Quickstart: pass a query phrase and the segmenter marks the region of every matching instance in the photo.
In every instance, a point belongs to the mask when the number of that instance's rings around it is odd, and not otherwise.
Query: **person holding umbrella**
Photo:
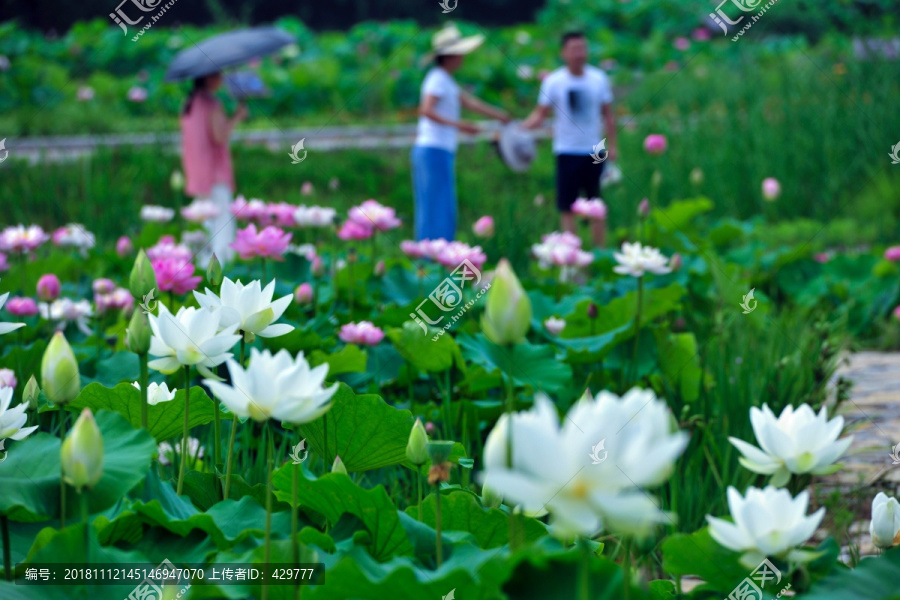
[[[230,136],[236,125],[245,120],[248,114],[246,106],[242,103],[231,118],[227,117],[220,102],[213,94],[222,85],[223,75],[218,72],[193,79],[194,84],[180,118],[182,138],[182,160],[185,177],[185,191],[191,197],[210,200],[218,210],[218,215],[204,223],[209,235],[209,242],[199,257],[200,264],[206,266],[214,253],[221,263],[231,262],[235,251],[229,246],[235,240],[236,230],[235,220],[230,211],[235,185],[230,149]]]
[[[455,25],[448,25],[435,34],[432,41],[433,51],[425,58],[434,62],[422,85],[417,136],[411,154],[415,208],[415,235],[417,240],[442,238],[451,241],[455,238],[457,216],[455,176],[455,157],[458,144],[458,132],[474,135],[480,131],[476,125],[459,120],[462,107],[506,123],[511,120],[508,113],[490,105],[462,90],[452,76],[462,66],[465,56],[481,46],[485,36],[479,35],[464,37]]]

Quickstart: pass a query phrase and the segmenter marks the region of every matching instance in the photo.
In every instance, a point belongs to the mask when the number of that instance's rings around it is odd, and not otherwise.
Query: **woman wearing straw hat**
[[[475,125],[460,120],[461,106],[505,123],[511,121],[507,112],[490,105],[462,90],[453,78],[453,74],[461,67],[465,55],[475,50],[484,42],[484,35],[463,37],[456,25],[448,25],[434,35],[432,42],[433,51],[423,60],[433,61],[434,65],[428,72],[422,85],[417,136],[411,155],[415,204],[415,232],[417,240],[443,238],[449,241],[454,240],[457,220],[455,180],[455,156],[458,143],[458,131],[471,135],[479,132]]]

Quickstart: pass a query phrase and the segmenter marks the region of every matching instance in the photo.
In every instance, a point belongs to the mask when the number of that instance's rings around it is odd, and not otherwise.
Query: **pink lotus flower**
[[[352,220],[346,220],[338,232],[338,237],[343,240],[358,240],[367,239],[373,236],[376,231],[370,225],[369,227]]]
[[[309,283],[305,282],[297,287],[294,294],[294,298],[297,303],[301,305],[305,305],[311,303],[313,299],[313,288]]]
[[[78,89],[76,97],[78,101],[84,102],[89,101],[93,99],[95,95],[93,88],[89,86],[82,86]]]
[[[643,219],[648,217],[650,213],[650,204],[648,198],[644,198],[639,204],[638,211],[638,216]]]
[[[351,208],[348,214],[349,220],[354,222],[361,226],[372,228],[373,227],[380,231],[386,231],[400,226],[402,221],[396,217],[395,210],[391,208],[382,205],[374,199],[368,199],[359,206]]]
[[[605,220],[607,216],[607,208],[604,202],[599,198],[593,198],[589,200],[585,198],[577,198],[572,207],[572,212],[594,220]]]
[[[900,261],[900,245],[887,248],[884,254],[884,258],[890,261]]]
[[[258,232],[255,225],[251,223],[245,228],[237,231],[237,240],[229,245],[245,260],[256,258],[268,258],[279,261],[283,260],[283,255],[291,241],[292,235],[275,226],[268,226]]]
[[[699,27],[692,30],[692,38],[696,41],[702,42],[703,41],[707,41],[711,38],[709,31],[705,28]]]
[[[379,260],[376,264],[374,268],[374,276],[380,277],[384,275],[386,270],[386,265],[384,260]]]
[[[4,251],[24,253],[31,252],[50,239],[50,236],[44,232],[42,228],[36,225],[32,225],[26,228],[23,224],[8,227],[0,233],[0,250]]]
[[[898,305],[893,311],[892,315],[893,313],[894,318],[900,321],[900,305]]]
[[[425,255],[426,249],[422,242],[418,242],[410,240],[403,240],[400,245],[401,251],[409,257],[413,259],[421,258]]]
[[[151,262],[168,259],[175,260],[183,263],[191,261],[193,257],[192,253],[186,245],[180,244],[176,244],[173,236],[169,235],[165,235],[160,238],[157,244],[147,250],[146,254]]]
[[[217,218],[220,214],[220,209],[212,200],[204,199],[195,199],[192,203],[180,210],[182,217],[189,221],[197,223],[202,223]]]
[[[134,300],[129,291],[123,288],[117,288],[108,293],[95,294],[94,299],[95,308],[97,313],[103,313],[115,309],[124,311],[126,313],[130,313],[134,307]]]
[[[8,300],[5,306],[6,309],[11,315],[23,317],[32,316],[38,314],[39,310],[37,303],[34,299],[27,297],[13,297]]]
[[[133,251],[133,244],[131,240],[126,236],[122,236],[117,240],[116,247],[116,252],[118,256],[123,257],[130,255]]]
[[[481,238],[489,238],[493,236],[495,232],[495,226],[493,218],[490,216],[483,216],[474,223],[473,227],[473,231],[475,235]]]
[[[15,388],[17,384],[17,380],[14,371],[5,367],[0,370],[0,388],[6,387],[11,388]]]
[[[691,43],[689,39],[685,37],[679,37],[674,40],[673,46],[680,51],[685,51],[690,48]]]
[[[303,206],[296,207],[293,215],[293,219],[296,225],[303,227],[311,226],[312,227],[327,227],[333,224],[336,212],[333,208],[316,206]]]
[[[321,257],[317,255],[312,259],[311,264],[311,270],[312,274],[316,277],[321,277],[324,273],[324,263]]]
[[[644,143],[644,148],[647,153],[654,155],[659,155],[664,153],[667,148],[667,138],[661,134],[651,134],[646,137]]]
[[[816,253],[813,257],[815,261],[823,264],[829,262],[833,255],[829,252],[822,252],[820,253]]]
[[[53,274],[46,274],[41,276],[37,284],[37,295],[39,299],[45,302],[53,301],[59,297],[61,290],[61,285],[57,276]]]
[[[294,218],[297,206],[284,202],[279,203],[270,203],[267,207],[268,215],[271,222],[280,227],[293,227],[297,224]]]
[[[92,289],[95,294],[103,295],[104,294],[110,294],[116,289],[116,285],[112,280],[105,278],[95,279],[92,285]]]
[[[81,250],[83,256],[86,256],[86,251],[95,246],[95,236],[89,232],[80,224],[75,223],[59,228],[53,232],[52,239],[55,246],[62,247],[73,247]]]
[[[148,97],[148,93],[146,89],[142,87],[138,86],[134,86],[129,89],[127,96],[129,101],[137,103],[141,103],[146,101]]]
[[[314,188],[313,184],[309,181],[305,181],[301,187],[301,195],[312,195],[314,192]]]
[[[368,321],[364,321],[359,323],[351,323],[343,325],[339,333],[340,339],[345,342],[351,344],[374,346],[381,342],[385,335],[383,331]]]
[[[581,250],[582,240],[570,232],[553,232],[542,237],[542,243],[532,245],[532,252],[542,268],[547,268],[553,265],[561,267],[566,266],[584,267],[594,261],[593,254]]]
[[[781,187],[778,180],[770,177],[763,180],[762,187],[762,191],[764,198],[768,201],[774,201],[781,195]]]
[[[156,277],[159,291],[171,291],[179,295],[187,293],[195,289],[202,280],[202,276],[193,276],[195,268],[192,262],[169,258],[164,258],[151,261]]]
[[[447,244],[436,254],[435,258],[439,263],[448,268],[454,269],[467,261],[480,270],[487,258],[480,246],[471,247],[463,242],[454,241]]]
[[[235,199],[230,208],[231,213],[235,216],[237,220],[246,221],[250,221],[265,222],[268,217],[268,211],[267,206],[262,200],[256,199],[252,199],[248,202],[242,195]]]

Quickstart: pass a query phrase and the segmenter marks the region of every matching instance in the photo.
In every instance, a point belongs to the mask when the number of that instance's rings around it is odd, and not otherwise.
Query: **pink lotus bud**
[[[17,384],[15,373],[11,370],[7,368],[2,368],[0,371],[0,388],[7,387],[11,388],[15,388]]]
[[[659,155],[664,153],[667,148],[667,138],[661,134],[651,134],[646,137],[644,143],[644,148],[647,153],[654,155]]]
[[[311,303],[313,299],[313,287],[308,283],[304,282],[297,287],[294,294],[295,301],[301,305],[305,305]]]
[[[900,245],[887,248],[884,254],[884,259],[895,262],[900,261]]]
[[[474,223],[473,228],[475,235],[481,238],[489,238],[493,236],[495,230],[494,221],[491,216],[483,216]]]
[[[683,264],[683,260],[680,254],[676,253],[670,257],[669,266],[672,272],[676,272],[680,270]]]
[[[689,39],[685,37],[679,37],[674,40],[673,46],[677,49],[681,51],[685,51],[689,48],[691,44]]]
[[[643,219],[648,217],[650,212],[650,206],[649,201],[646,197],[639,203],[638,212],[638,216]]]
[[[434,423],[429,421],[425,423],[425,429],[426,433],[430,435],[434,433],[435,427]]]
[[[311,268],[312,274],[317,277],[321,276],[324,272],[324,264],[320,256],[315,256],[312,261]]]
[[[900,320],[900,305],[899,305],[894,309],[893,314],[894,318],[895,318],[898,320]]]
[[[385,260],[381,260],[377,262],[374,268],[374,272],[375,276],[380,277],[384,275],[386,270]]]
[[[309,181],[307,181],[302,184],[301,189],[301,195],[311,195],[314,191],[314,185]]]
[[[130,239],[126,236],[121,236],[118,240],[116,244],[116,251],[119,257],[124,257],[130,255],[133,251],[133,245]]]
[[[778,180],[772,177],[764,179],[762,186],[762,191],[764,198],[768,201],[775,201],[781,194],[781,187]]]
[[[7,311],[14,316],[24,317],[36,315],[39,311],[38,306],[34,299],[27,297],[14,297],[9,299],[5,307]]]
[[[590,319],[596,319],[598,315],[598,308],[596,304],[592,302],[589,305],[587,309],[587,314]]]
[[[823,264],[829,262],[832,256],[827,252],[822,252],[820,253],[816,253],[813,257],[815,261]]]
[[[94,280],[92,287],[94,294],[110,294],[116,289],[116,285],[111,279],[104,278]]]
[[[39,280],[37,284],[37,294],[39,299],[45,302],[49,302],[58,298],[61,290],[61,285],[59,279],[53,274],[44,274]]]

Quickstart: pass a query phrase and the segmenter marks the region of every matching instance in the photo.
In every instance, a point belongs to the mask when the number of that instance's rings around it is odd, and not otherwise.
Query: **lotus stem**
[[[264,287],[267,283],[267,267],[265,258],[261,258],[262,274],[262,284]]]
[[[639,373],[638,364],[638,353],[642,311],[643,285],[643,277],[638,277],[638,287],[637,308],[635,318],[635,329],[631,368],[632,374],[630,381],[631,385],[636,384]]]
[[[189,431],[189,406],[190,384],[190,366],[185,364],[185,400],[184,411],[183,434],[182,440],[180,470],[177,483],[176,494],[181,495],[183,488],[184,479],[187,468],[188,441]]]
[[[88,497],[86,493],[79,493],[81,509],[81,516],[84,527],[84,534],[83,538],[84,548],[84,558],[86,563],[90,562],[89,553],[90,555],[90,530],[88,502]]]
[[[418,513],[418,521],[421,522],[423,521],[423,482],[422,484],[423,477],[417,466],[416,474],[417,482],[417,493],[418,501],[417,505]]]
[[[4,572],[8,581],[13,581],[14,578],[12,570],[11,547],[8,520],[8,518],[5,514],[0,517],[0,535],[2,535],[2,543],[4,559]]]
[[[630,596],[630,582],[631,560],[631,539],[629,536],[624,542],[624,547],[625,553],[623,565],[623,588],[624,586],[623,597],[624,600],[629,600]]]
[[[148,353],[143,353],[139,355],[140,373],[141,401],[141,422],[143,430],[148,430],[148,384],[149,375],[148,370]]]
[[[583,539],[581,544],[582,546],[582,554],[580,568],[579,567],[578,596],[579,600],[590,600],[590,562],[591,556],[590,547],[587,539]]]
[[[236,414],[233,417],[231,431],[230,433],[229,446],[227,457],[226,474],[224,486],[223,499],[228,501],[230,488],[234,451],[235,438],[238,425],[238,418]]]
[[[453,425],[452,396],[451,378],[452,366],[445,372],[445,396],[444,407],[446,426],[446,439],[454,440]]]
[[[268,436],[266,453],[267,475],[266,500],[265,538],[264,555],[264,563],[268,569],[270,563],[271,549],[271,532],[272,510],[273,482],[274,442],[274,432],[270,421],[266,421],[266,428]],[[268,585],[263,583],[261,596],[262,600],[267,600],[268,596]]]
[[[440,568],[442,564],[443,557],[442,540],[442,517],[440,484],[439,481],[435,489],[436,495],[436,500],[435,515],[436,521],[435,525],[436,535],[436,555],[437,567]]]
[[[65,529],[67,501],[66,494],[67,493],[66,486],[62,472],[62,466],[60,466],[60,529]],[[63,408],[60,412],[60,439],[65,441],[66,433],[66,418],[67,414]]]
[[[298,497],[299,493],[298,488],[298,473],[299,465],[294,464],[292,470],[292,513],[291,518],[292,552],[293,563],[296,568],[299,563],[299,543],[297,538],[298,532],[298,512],[299,506]]]

